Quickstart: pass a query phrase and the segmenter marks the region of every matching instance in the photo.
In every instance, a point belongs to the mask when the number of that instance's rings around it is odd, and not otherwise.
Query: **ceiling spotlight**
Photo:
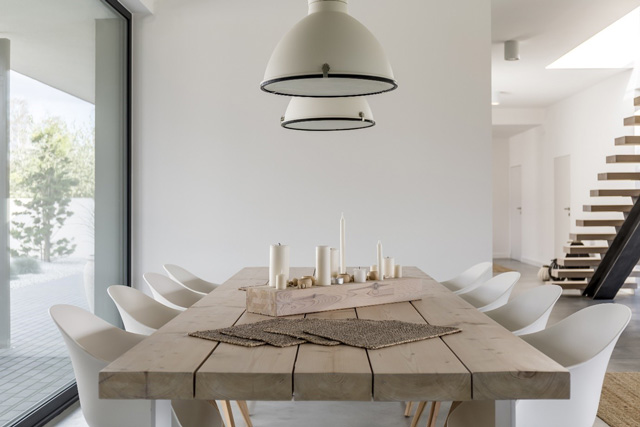
[[[362,129],[374,126],[375,122],[370,108],[365,98],[361,97],[337,98],[315,98],[293,97],[290,102],[284,115],[281,119],[281,126],[287,129],[313,131],[332,131]]]
[[[520,59],[519,50],[519,42],[516,40],[509,40],[504,43],[504,59],[507,61],[516,61]]]
[[[347,0],[308,0],[309,14],[301,20],[283,37],[275,48],[268,63],[263,81],[260,85],[262,90],[271,93],[299,97],[344,97],[370,95],[394,90],[397,86],[390,64],[382,47],[372,33],[362,24],[347,13]]]

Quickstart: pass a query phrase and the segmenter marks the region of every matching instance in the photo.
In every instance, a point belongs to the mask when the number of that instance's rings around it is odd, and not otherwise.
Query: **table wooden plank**
[[[310,344],[305,344],[300,346],[294,372],[294,399],[299,401],[306,400],[335,400],[358,401],[370,401],[372,397],[372,375],[366,350],[345,345],[333,346],[326,346]],[[344,310],[307,314],[306,318],[337,319],[356,318],[355,309],[346,309]]]
[[[440,338],[436,338],[374,350],[368,350],[369,357],[374,378],[373,391],[373,399],[379,401],[471,400],[471,374]],[[415,323],[427,323],[409,302],[375,306],[356,308],[359,319],[398,320]]]
[[[294,346],[283,348],[268,346],[249,348],[221,343],[198,370],[195,376],[195,399],[212,400],[291,400],[293,387],[293,370],[299,346]],[[252,323],[271,318],[266,316],[245,312],[236,324]],[[255,275],[263,274],[263,278],[268,275],[268,270],[246,269],[242,279],[255,279]],[[297,277],[312,274],[313,268],[291,268],[290,273],[291,277]],[[292,316],[292,318],[300,318],[303,316]]]
[[[477,399],[507,400],[512,399],[569,399],[570,382],[569,371],[501,326],[431,278],[428,284],[430,296],[411,303],[428,322],[434,324],[460,327],[462,333],[445,336],[442,339],[451,349],[472,374],[473,380],[472,398]],[[409,269],[411,275],[415,273]]]

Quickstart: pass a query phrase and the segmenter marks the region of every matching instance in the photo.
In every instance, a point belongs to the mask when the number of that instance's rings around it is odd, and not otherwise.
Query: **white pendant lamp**
[[[361,129],[374,126],[375,122],[370,108],[367,102],[363,97],[338,98],[316,98],[294,97],[290,102],[284,115],[281,119],[281,126],[287,129],[311,131],[332,131]]]
[[[260,86],[262,90],[271,93],[299,97],[342,97],[370,95],[394,90],[397,86],[392,69],[381,45],[367,28],[347,13],[347,0],[308,0],[309,14],[295,25],[280,41],[274,50],[267,66],[263,81]]]

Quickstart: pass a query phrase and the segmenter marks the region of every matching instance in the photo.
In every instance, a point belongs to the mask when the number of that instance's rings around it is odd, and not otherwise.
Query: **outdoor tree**
[[[64,238],[56,239],[55,234],[73,213],[69,209],[72,194],[79,181],[74,175],[70,158],[73,146],[73,139],[64,122],[56,118],[49,118],[37,127],[32,135],[28,155],[21,159],[19,176],[15,176],[16,182],[12,182],[17,194],[24,199],[15,199],[15,205],[22,209],[14,214],[18,219],[12,221],[11,235],[21,243],[19,249],[12,249],[11,253],[13,257],[27,256],[39,256],[44,262],[50,262],[52,257],[67,256],[74,252],[76,246],[70,239]]]

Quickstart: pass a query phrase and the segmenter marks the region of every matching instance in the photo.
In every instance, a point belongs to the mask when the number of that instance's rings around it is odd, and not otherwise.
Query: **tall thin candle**
[[[345,221],[344,214],[341,215],[340,224],[340,274],[346,273],[345,250]]]
[[[378,266],[379,280],[383,280],[384,278],[384,267],[383,250],[381,241],[379,240],[377,244],[377,262]]]

